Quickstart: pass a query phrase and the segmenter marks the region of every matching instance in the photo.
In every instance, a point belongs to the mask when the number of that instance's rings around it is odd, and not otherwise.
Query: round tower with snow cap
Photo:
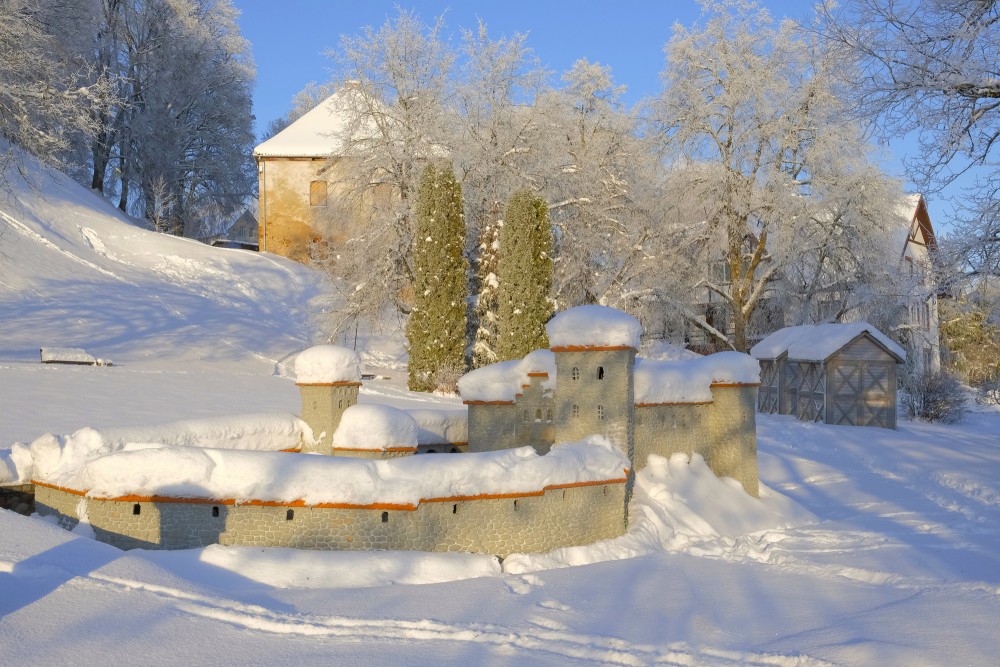
[[[318,345],[301,352],[296,358],[294,364],[296,383],[300,390],[302,401],[302,418],[313,431],[313,441],[303,441],[302,451],[332,455],[332,437],[340,424],[344,411],[357,403],[360,385],[360,359],[356,353],[346,348],[334,345]]]
[[[634,384],[633,371],[635,356],[640,344],[642,328],[637,319],[619,310],[597,305],[575,307],[555,316],[546,327],[551,349],[555,356],[558,382],[554,395],[555,427],[555,442],[575,441],[593,434],[603,435],[618,446],[631,462],[633,455]]]

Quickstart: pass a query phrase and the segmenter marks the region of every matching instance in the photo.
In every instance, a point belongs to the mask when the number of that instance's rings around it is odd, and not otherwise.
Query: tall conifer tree
[[[500,234],[500,254],[497,267],[499,300],[497,356],[499,360],[517,359],[536,349],[548,347],[545,324],[553,314],[551,299],[553,238],[546,202],[526,191],[518,191],[510,198]]]
[[[414,305],[406,329],[409,346],[409,389],[416,391],[432,391],[442,383],[442,372],[454,375],[465,369],[465,341],[467,320],[468,268],[464,253],[466,231],[462,210],[461,189],[450,166],[436,166],[432,164],[424,169],[418,194],[413,252],[415,283]]]
[[[477,368],[497,362],[497,337],[498,288],[497,269],[500,247],[500,232],[503,222],[501,218],[501,204],[497,201],[494,206],[494,215],[481,226],[477,259],[477,282],[479,290],[475,311],[476,316],[472,360],[472,367]]]

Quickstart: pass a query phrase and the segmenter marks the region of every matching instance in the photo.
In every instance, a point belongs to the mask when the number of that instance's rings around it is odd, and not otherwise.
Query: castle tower
[[[634,362],[641,335],[641,325],[635,318],[620,311],[602,306],[591,305],[574,308],[559,314],[549,322],[546,328],[556,361],[557,381],[554,397],[555,442],[575,441],[592,434],[607,436],[632,462],[634,453]]]
[[[315,442],[303,442],[302,451],[332,455],[332,437],[340,423],[342,415],[347,408],[357,403],[360,386],[360,360],[353,351],[334,345],[319,345],[305,350],[295,358],[296,383],[300,390],[302,401],[302,418],[312,430]]]

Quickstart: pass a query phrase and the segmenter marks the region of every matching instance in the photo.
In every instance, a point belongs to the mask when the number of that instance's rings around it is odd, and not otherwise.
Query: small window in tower
[[[323,180],[315,180],[310,183],[310,205],[315,207],[327,205],[328,189],[327,191],[328,186],[327,182]]]
[[[597,416],[598,420],[603,420],[605,416],[605,409],[603,405],[598,405],[597,408]]]
[[[338,402],[338,409],[343,409],[343,401],[341,400],[339,401]]]
[[[294,518],[294,510],[289,508],[286,512],[286,521],[292,521]]]
[[[133,515],[140,515],[141,513],[141,505],[137,503],[133,505]]]
[[[535,416],[535,420],[540,422],[542,419],[542,412],[541,408],[537,408],[536,411]]]
[[[525,409],[523,413],[523,421],[527,423],[530,419],[530,415],[529,410]]]
[[[389,517],[388,512],[383,511],[381,515],[381,522],[384,523],[388,523]]]
[[[580,375],[580,371],[578,367],[573,367],[571,373],[571,378],[575,381],[579,379]]]
[[[219,517],[219,507],[217,506],[213,506],[212,509],[211,513],[212,517]]]
[[[457,514],[457,504],[453,504],[452,512],[453,514]]]
[[[571,413],[573,418],[575,419],[579,418],[580,414],[580,410],[579,405],[573,404],[575,405],[572,405]]]
[[[602,366],[598,368],[597,377],[598,380],[603,380],[604,378],[604,370],[603,366]]]
[[[553,419],[552,414],[552,410],[548,409],[546,413],[546,421],[551,423]]]

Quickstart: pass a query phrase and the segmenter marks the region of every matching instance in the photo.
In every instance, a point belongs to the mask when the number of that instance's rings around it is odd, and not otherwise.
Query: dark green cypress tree
[[[430,391],[454,381],[465,369],[465,343],[467,319],[468,267],[464,252],[466,230],[463,216],[461,188],[450,166],[436,166],[432,164],[425,168],[418,193],[413,250],[414,278],[414,306],[407,323],[406,331],[409,347],[409,388],[414,391]]]
[[[544,325],[552,316],[553,306],[549,297],[552,283],[552,270],[553,237],[546,202],[526,191],[518,191],[510,198],[500,234],[500,254],[497,265],[499,300],[497,356],[499,360],[518,359],[536,349],[549,347]]]

